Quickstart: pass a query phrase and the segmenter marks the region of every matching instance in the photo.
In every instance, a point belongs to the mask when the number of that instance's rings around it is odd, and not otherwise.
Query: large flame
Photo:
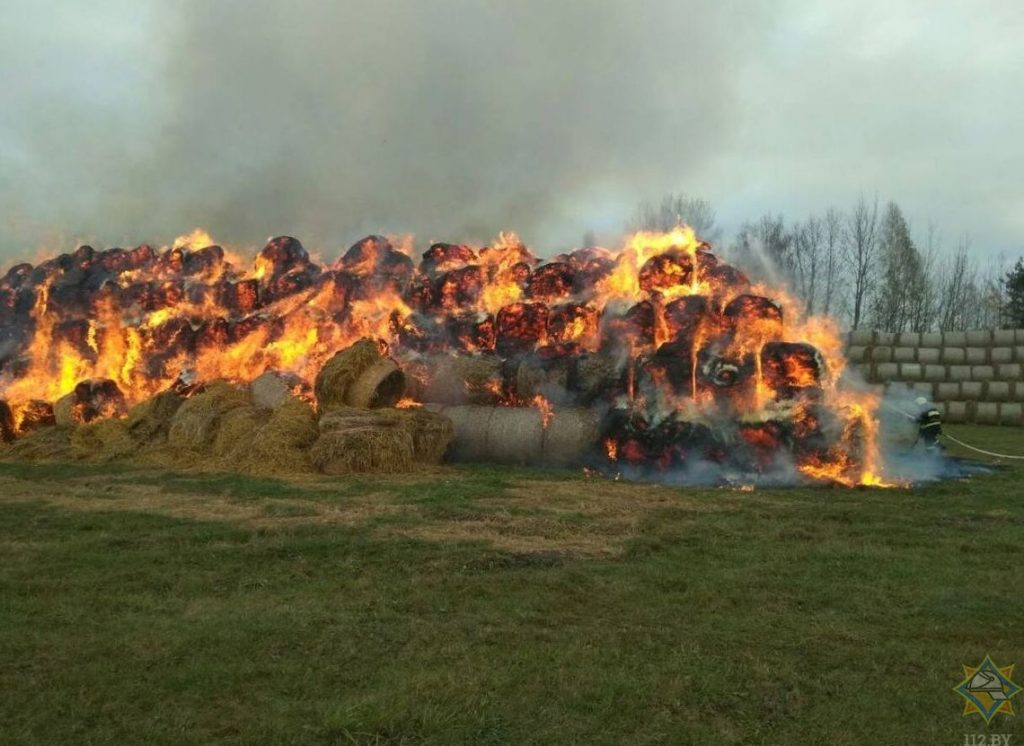
[[[741,273],[721,262],[689,227],[629,236],[619,252],[590,247],[541,263],[514,234],[502,234],[491,247],[433,244],[416,267],[409,244],[397,248],[381,236],[363,239],[330,266],[315,264],[298,241],[285,237],[272,239],[245,270],[239,256],[218,246],[209,234],[198,228],[160,252],[147,247],[96,252],[86,248],[35,267],[15,266],[0,283],[0,305],[6,324],[22,333],[18,353],[2,363],[0,386],[19,427],[44,402],[52,403],[88,379],[112,380],[130,405],[171,386],[185,374],[201,379],[252,380],[268,369],[290,372],[309,382],[332,353],[365,336],[385,340],[392,348],[554,356],[617,352],[624,380],[617,404],[656,413],[650,421],[708,422],[726,410],[742,424],[739,438],[757,457],[780,445],[780,433],[764,424],[786,418],[798,434],[823,433],[822,410],[838,423],[828,446],[795,455],[797,469],[807,477],[847,484],[881,485],[873,397],[841,389],[838,380],[845,364],[838,327],[831,319],[806,315],[802,304],[782,288],[751,284]],[[650,452],[631,439],[605,438],[608,459],[652,458]],[[547,427],[555,413],[547,398],[537,395],[510,403],[539,407]]]

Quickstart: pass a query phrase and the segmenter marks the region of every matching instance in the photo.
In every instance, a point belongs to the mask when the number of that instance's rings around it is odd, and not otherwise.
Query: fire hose
[[[994,452],[978,448],[962,441],[947,433],[943,432],[941,436],[967,449],[989,456],[1003,459],[1024,460],[1024,456],[1004,454]],[[895,411],[913,421],[917,421],[916,417],[893,405],[887,403],[883,401],[882,405],[888,409]]]

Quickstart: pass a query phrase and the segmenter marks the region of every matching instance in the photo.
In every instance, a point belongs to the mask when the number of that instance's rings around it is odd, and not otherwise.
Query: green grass
[[[1024,564],[1024,466],[913,490],[767,490],[673,489],[584,480],[578,475],[489,468],[442,469],[421,480],[379,479],[291,482],[226,475],[164,474],[91,467],[0,464],[0,743],[476,744],[629,743],[964,743],[963,733],[999,732],[1024,737],[1019,718],[999,714],[988,729],[977,715],[965,720],[955,687],[964,663],[977,664],[986,653],[1024,678]],[[1024,454],[1024,430],[960,427],[954,435],[992,450]]]

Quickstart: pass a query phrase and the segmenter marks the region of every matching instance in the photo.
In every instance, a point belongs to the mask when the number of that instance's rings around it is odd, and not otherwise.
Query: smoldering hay
[[[841,339],[829,319],[808,317],[784,289],[753,283],[683,226],[667,234],[636,233],[617,251],[589,246],[542,262],[511,233],[484,247],[434,242],[415,260],[412,247],[381,236],[366,236],[332,261],[318,263],[292,236],[273,237],[248,266],[199,230],[161,251],[146,245],[99,251],[87,246],[39,264],[13,266],[0,281],[1,434],[14,443],[10,454],[38,453],[24,442],[52,437],[51,429],[71,431],[110,419],[126,424],[75,435],[73,454],[108,451],[121,458],[130,439],[155,459],[170,452],[229,465],[282,442],[281,459],[253,459],[241,468],[336,472],[406,470],[441,458],[593,468],[630,477],[709,481],[756,478],[876,485],[884,482],[875,434],[876,398],[843,385]],[[138,413],[162,398],[167,421],[157,426]],[[262,434],[262,446],[237,449],[230,442]]]

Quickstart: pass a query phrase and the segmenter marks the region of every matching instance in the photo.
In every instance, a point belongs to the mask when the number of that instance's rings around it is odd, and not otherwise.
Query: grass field
[[[0,464],[0,743],[477,744],[611,743],[964,744],[964,733],[1011,733],[1024,739],[1021,718],[998,714],[988,728],[978,716],[962,717],[963,702],[951,690],[962,678],[961,663],[976,664],[989,652],[999,665],[1017,664],[1016,682],[1024,685],[1024,466],[1004,468],[990,475],[908,490],[777,489],[752,492],[631,485],[563,473],[487,468],[445,468],[415,479],[281,481],[224,475],[166,474],[108,467]],[[1024,430],[958,427],[955,436],[993,450],[1024,454]]]

